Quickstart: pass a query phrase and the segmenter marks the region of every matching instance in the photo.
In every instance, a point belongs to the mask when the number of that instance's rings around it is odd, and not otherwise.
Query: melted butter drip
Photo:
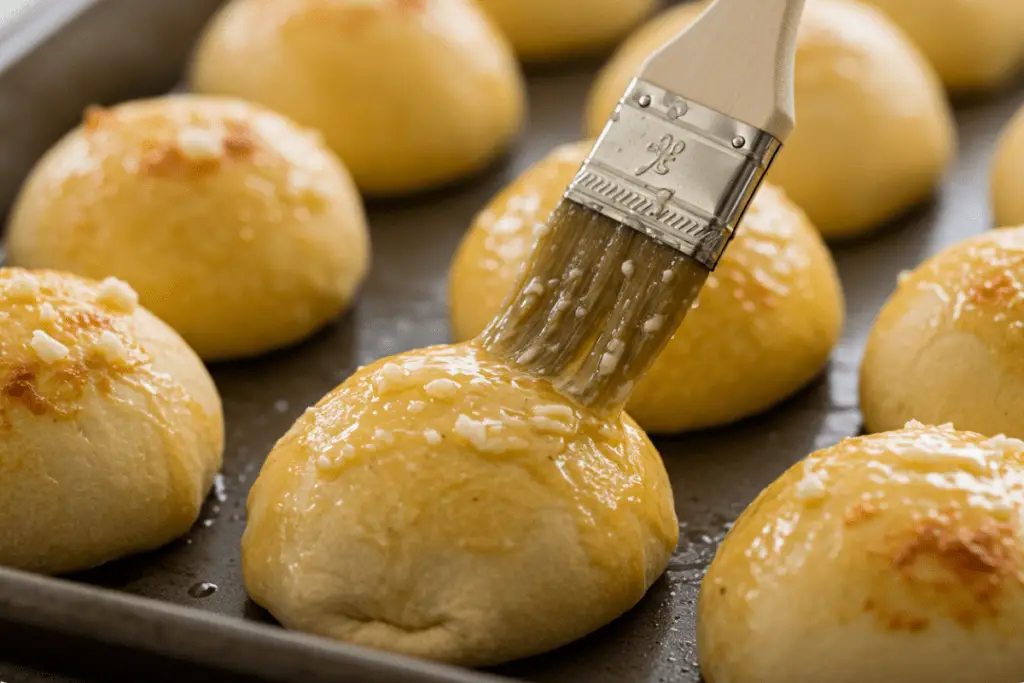
[[[549,379],[560,392],[605,416],[623,408],[637,381],[646,373],[694,303],[710,272],[696,261],[636,231],[569,201],[563,201],[556,209],[537,242],[518,283],[499,314],[479,339],[486,350],[531,373]]]

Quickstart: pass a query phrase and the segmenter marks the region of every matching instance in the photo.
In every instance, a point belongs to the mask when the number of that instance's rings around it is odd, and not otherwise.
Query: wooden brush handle
[[[652,56],[643,69],[641,78],[719,112],[765,131],[781,141],[785,141],[794,126],[793,73],[797,29],[805,0],[717,0],[681,35]]]

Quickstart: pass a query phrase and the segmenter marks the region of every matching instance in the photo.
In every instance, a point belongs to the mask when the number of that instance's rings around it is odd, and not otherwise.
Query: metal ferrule
[[[641,79],[634,80],[566,193],[565,197],[640,231],[714,269],[781,145],[771,134],[699,105]]]

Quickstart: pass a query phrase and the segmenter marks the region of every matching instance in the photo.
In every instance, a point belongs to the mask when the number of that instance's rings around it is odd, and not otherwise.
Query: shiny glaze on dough
[[[303,415],[272,451],[249,497],[249,522],[243,542],[243,566],[248,592],[288,627],[415,655],[474,665],[503,661],[554,648],[599,627],[635,604],[665,567],[678,535],[670,486],[657,452],[628,416],[602,422],[557,394],[547,383],[501,365],[472,344],[413,351],[366,366]]]
[[[709,683],[862,683],[866,681],[913,683],[984,683],[1017,680],[1024,669],[1024,651],[1019,646],[1024,616],[1024,442],[911,423],[904,430],[849,439],[807,457],[765,490],[740,518],[723,543],[704,581],[698,611],[698,643],[702,672]]]
[[[864,233],[926,198],[952,158],[956,142],[952,114],[936,74],[905,36],[879,11],[850,0],[816,0],[807,4],[799,31],[795,71],[797,126],[767,177],[803,209],[826,238],[844,238]],[[593,87],[587,109],[587,130],[590,135],[598,134],[645,57],[697,18],[700,4],[672,7],[632,36],[604,69]]]
[[[156,547],[185,532],[193,523],[220,463],[224,435],[220,401],[212,381],[195,354],[168,328],[141,307],[127,313],[100,300],[96,283],[55,272],[0,268],[0,480],[3,484],[0,504],[0,564],[51,574],[87,568],[127,554]],[[68,349],[67,357],[47,363],[29,345],[35,330],[41,330]],[[103,333],[112,333],[126,349],[124,359],[109,360],[98,349]],[[44,303],[54,308],[55,317],[42,314]],[[20,292],[27,281],[34,294]]]
[[[481,169],[501,153],[521,126],[525,109],[525,87],[511,47],[477,4],[470,0],[233,0],[212,20],[199,43],[190,78],[197,92],[232,95],[265,105],[301,123],[323,131],[327,143],[342,157],[363,193],[378,195],[406,194],[450,182]]]
[[[337,314],[350,300],[368,268],[369,242],[361,203],[346,169],[323,145],[320,137],[267,110],[236,100],[188,95],[133,102],[110,109],[89,109],[82,126],[65,137],[36,167],[16,203],[7,238],[9,259],[18,265],[61,269],[99,279],[114,274],[137,289],[144,304],[174,328],[206,359],[253,355],[300,340]],[[181,140],[188,133],[219,136],[224,148],[206,158],[186,155]]]
[[[1004,433],[1024,438],[1019,416],[1024,406],[1024,232],[1024,227],[991,232],[949,247],[905,277],[882,310],[869,338],[861,371],[861,402],[867,426],[874,431],[890,429],[901,421],[918,419],[932,423],[953,422],[957,427],[989,434]]]
[[[777,189],[766,184],[759,192],[717,270],[709,276],[694,308],[646,377],[641,380],[626,408],[646,430],[670,432],[721,425],[766,409],[805,385],[820,371],[841,331],[844,315],[842,293],[830,254],[802,213]],[[499,194],[477,218],[453,261],[449,292],[453,331],[463,341],[479,334],[499,310],[533,244],[535,229],[544,223],[588,151],[589,143],[561,146]]]

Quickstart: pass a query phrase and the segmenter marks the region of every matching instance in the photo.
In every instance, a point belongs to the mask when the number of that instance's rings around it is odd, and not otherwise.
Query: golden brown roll
[[[807,4],[799,32],[795,78],[797,126],[769,174],[769,180],[783,189],[806,213],[827,239],[862,235],[928,197],[953,156],[955,141],[952,114],[935,72],[912,44],[880,11],[849,0],[818,0]],[[663,13],[626,42],[599,77],[590,96],[587,119],[589,135],[596,135],[604,126],[621,95],[647,55],[695,20],[702,4],[677,6]]]
[[[1005,83],[1019,71],[1024,59],[1024,2],[1016,0],[866,0],[882,10],[904,30],[934,66],[947,88],[957,91],[973,91],[992,88]]]
[[[1024,109],[1022,109],[1007,126],[998,144],[992,174],[992,186],[991,190],[995,223],[997,227],[1024,225]]]
[[[129,103],[108,110],[90,109],[83,125],[66,136],[36,166],[20,194],[7,231],[8,256],[15,265],[60,269],[99,279],[113,274],[136,288],[144,305],[177,330],[205,360],[256,355],[301,340],[347,308],[369,265],[369,242],[362,205],[346,169],[314,134],[265,109],[236,100],[195,96],[175,96]]]
[[[1024,650],[1018,644],[1024,625],[1024,441],[911,423],[899,431],[849,439],[808,456],[763,492],[736,523],[720,547],[704,581],[698,605],[697,640],[701,669],[706,683],[989,683],[1019,680],[1024,674]]]
[[[224,429],[219,396],[200,360],[177,334],[138,304],[135,292],[125,283],[111,278],[100,283],[57,272],[1,268],[0,273],[0,419],[0,564],[41,573],[63,573],[89,568],[132,553],[156,548],[185,533],[195,520],[221,462]]]
[[[286,626],[357,644],[466,665],[487,665],[546,651],[587,634],[634,606],[665,568],[678,534],[669,481],[659,456],[642,431],[625,415],[602,421],[554,391],[550,384],[509,368],[470,344],[420,350],[385,359],[360,370],[304,414],[273,449],[248,498],[248,524],[243,540],[243,570],[248,593]]]
[[[1024,424],[1020,419],[1024,403],[1024,227],[991,232],[953,245],[902,278],[896,291],[884,306],[869,336],[860,377],[860,400],[866,426],[871,431],[890,430],[913,418],[931,424],[952,422],[956,427],[986,434],[1005,433],[1015,437],[1024,437]]]
[[[486,166],[503,151],[520,128],[524,114],[524,86],[512,48],[473,0],[233,0],[213,19],[199,43],[191,75],[192,86],[200,92],[231,95],[267,105],[305,125],[321,130],[328,144],[341,156],[364,194],[393,195],[420,191],[462,178]]]
[[[844,303],[834,264],[817,231],[781,191],[765,184],[759,192],[717,270],[709,278],[695,306],[647,375],[638,383],[627,409],[647,431],[666,433],[724,425],[769,408],[801,388],[820,372],[841,332],[844,319]],[[451,267],[449,299],[453,332],[458,340],[468,340],[481,332],[500,309],[532,247],[535,227],[544,223],[590,148],[587,142],[558,148],[496,197],[478,217],[464,239]]]
[[[527,61],[538,62],[593,52],[609,46],[649,13],[656,4],[655,0],[558,0],[554,2],[543,0],[477,0],[510,40],[518,55]]]

